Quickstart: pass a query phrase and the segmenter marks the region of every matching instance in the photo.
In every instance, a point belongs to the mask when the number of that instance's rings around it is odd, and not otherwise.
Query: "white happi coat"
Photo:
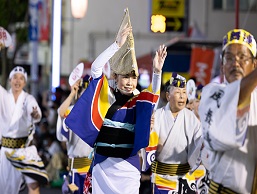
[[[229,188],[236,192],[246,194],[251,192],[257,157],[256,146],[257,148],[257,88],[253,91],[251,96],[250,111],[248,107],[238,111],[238,103],[240,88],[240,79],[230,84],[217,84],[213,83],[204,87],[202,94],[202,98],[200,102],[199,111],[203,127],[204,143],[209,153],[209,162],[210,178],[214,181],[221,184],[225,187]]]
[[[151,151],[150,152],[146,151],[146,165],[143,164],[143,171],[150,165],[154,159],[160,162],[168,164],[184,164],[189,163],[192,170],[197,164],[198,158],[200,154],[200,149],[202,144],[202,140],[201,136],[202,134],[201,125],[194,113],[186,108],[182,109],[178,114],[176,120],[173,116],[170,109],[170,105],[168,102],[167,105],[162,108],[157,109],[154,115],[154,126],[151,132],[150,137],[150,142],[149,147]],[[171,181],[175,181],[178,180],[179,176],[159,175],[158,176]],[[156,176],[153,172],[152,177],[152,182],[158,185],[158,180],[156,183],[155,176]],[[161,185],[163,186],[170,187],[170,185]]]
[[[22,91],[17,100],[16,103],[11,90],[7,91],[0,85],[0,124],[1,122],[0,134],[1,134],[0,138],[1,140],[3,135],[5,137],[14,138],[25,137],[29,135],[29,130],[32,123],[40,122],[41,116],[41,111],[34,97],[30,95],[24,91]],[[14,168],[9,160],[7,160],[5,153],[6,151],[10,153],[15,149],[1,147],[0,164],[0,183],[1,193],[16,194],[19,192],[19,189],[22,182],[22,173]],[[40,115],[40,119],[36,120],[32,120],[31,113],[34,109],[31,107],[36,107]],[[30,157],[35,156],[36,159],[38,157],[36,149],[28,149],[34,153],[29,153]],[[20,149],[26,150],[26,148],[20,148]]]
[[[199,121],[194,114],[194,113],[186,108],[182,109],[178,114],[176,120],[173,116],[170,110],[170,104],[168,103],[165,107],[156,110],[155,115],[154,129],[159,136],[159,139],[156,154],[156,160],[163,163],[172,164],[184,164],[188,162],[191,167],[195,166],[196,161],[199,156],[201,145],[201,126]]]

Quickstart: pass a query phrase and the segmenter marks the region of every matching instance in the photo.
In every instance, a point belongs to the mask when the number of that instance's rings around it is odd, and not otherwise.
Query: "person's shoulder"
[[[29,98],[34,98],[35,100],[35,97],[31,94],[30,94],[27,92],[25,92],[26,97]]]
[[[37,102],[36,98],[31,94],[30,94],[27,92],[25,92],[25,97],[27,102],[32,102],[36,101]]]
[[[187,116],[194,117],[195,116],[197,118],[192,110],[187,109],[189,108],[185,108],[181,110],[184,111],[185,114],[187,114]]]
[[[223,90],[225,89],[227,85],[222,83],[218,83],[212,82],[214,83],[210,83],[204,86],[202,90],[202,98],[206,96],[207,95],[208,95],[214,91],[219,90]]]
[[[191,121],[195,123],[200,124],[200,122],[198,118],[196,116],[194,112],[186,108],[185,108],[181,111],[184,111],[185,115],[185,119],[189,119]]]
[[[7,91],[0,83],[0,91],[4,92],[8,92]]]
[[[222,88],[226,87],[226,84],[222,83],[210,82],[212,83],[209,83],[203,87],[203,91],[204,90],[212,88]]]
[[[155,115],[156,113],[159,114],[163,113],[168,110],[169,111],[170,111],[169,106],[168,108],[166,104],[165,106],[163,106],[159,108],[158,107],[155,111]]]

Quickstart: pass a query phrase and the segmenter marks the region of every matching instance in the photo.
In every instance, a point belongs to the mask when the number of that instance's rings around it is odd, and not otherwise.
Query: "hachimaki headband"
[[[178,74],[175,72],[173,72],[171,77],[170,80],[170,85],[181,88],[185,88],[186,86],[186,79],[182,76]]]
[[[27,80],[27,73],[24,68],[20,66],[16,66],[10,73],[9,75],[9,79],[12,79],[13,76],[18,73],[22,74],[25,78],[26,82]]]
[[[249,48],[254,57],[256,57],[256,42],[253,35],[248,32],[248,31],[241,29],[234,29],[230,31],[223,37],[223,40],[222,51],[224,51],[228,45],[238,43],[236,44],[240,44],[244,45]]]

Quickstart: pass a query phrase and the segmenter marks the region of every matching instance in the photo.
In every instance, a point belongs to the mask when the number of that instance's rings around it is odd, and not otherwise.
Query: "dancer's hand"
[[[124,44],[126,40],[128,35],[132,32],[132,27],[128,25],[128,23],[120,30],[119,31],[116,38],[116,42],[119,47],[120,47]]]
[[[37,107],[32,107],[33,110],[32,110],[31,114],[32,118],[37,120],[38,119],[40,118],[40,115],[37,109]]]
[[[81,79],[77,80],[71,87],[71,94],[73,97],[76,96],[79,89],[79,84],[80,86]]]
[[[164,45],[160,45],[158,50],[156,52],[155,56],[153,60],[153,69],[154,73],[160,74],[159,73],[161,72],[165,59],[167,55],[167,50],[166,52],[167,47]]]

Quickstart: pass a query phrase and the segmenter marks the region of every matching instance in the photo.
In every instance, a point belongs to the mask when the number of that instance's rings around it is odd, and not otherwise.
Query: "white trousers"
[[[140,173],[137,168],[136,168],[132,165],[126,161],[120,158],[108,158],[104,161],[94,166],[92,174],[92,188],[93,194],[137,194],[139,193],[140,181],[140,177],[141,177]]]

